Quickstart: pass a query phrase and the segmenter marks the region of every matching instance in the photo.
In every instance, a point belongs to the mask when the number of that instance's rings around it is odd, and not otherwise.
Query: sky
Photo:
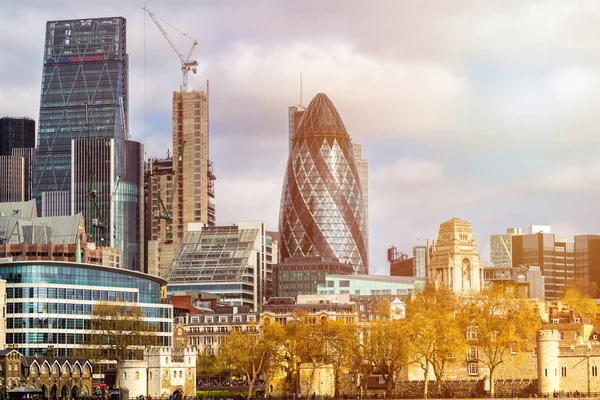
[[[600,45],[600,1],[461,1],[305,0],[301,1],[225,0],[166,1],[6,0],[0,3],[0,115],[29,116],[38,120],[45,24],[49,20],[121,16],[127,18],[127,47],[130,59],[130,129],[133,139],[145,143],[148,157],[162,157],[171,145],[171,98],[181,84],[179,58],[141,7],[146,6],[164,20],[199,42],[194,55],[200,64],[197,75],[190,75],[190,88],[203,89],[210,79],[210,154],[216,173],[217,223],[225,225],[242,220],[263,220],[271,231],[277,229],[280,197],[287,156],[287,107],[301,102],[299,75],[303,74],[302,103],[307,104],[316,93],[325,92],[336,106],[354,143],[363,145],[363,157],[369,160],[370,265],[371,274],[389,274],[386,249],[395,244],[400,251],[412,253],[412,246],[437,238],[439,224],[456,216],[471,223],[483,262],[489,263],[489,234],[502,233],[509,227],[527,228],[532,224],[551,225],[558,236],[600,232],[600,216],[597,199],[600,192]],[[187,54],[192,42],[168,26],[164,26],[179,48]]]

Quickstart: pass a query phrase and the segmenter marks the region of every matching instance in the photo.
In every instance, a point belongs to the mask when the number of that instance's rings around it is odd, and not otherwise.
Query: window
[[[256,320],[254,315],[248,315],[247,317],[247,321],[250,322],[255,322]]]
[[[517,353],[517,349],[518,349],[517,343],[511,343],[510,346],[510,352],[511,354],[515,354]]]
[[[580,323],[580,318],[574,318],[574,323]]]
[[[564,340],[564,332],[559,332],[559,334],[560,340]]]
[[[218,318],[218,322],[221,323],[227,323],[227,316],[219,316]]]
[[[471,376],[478,375],[479,373],[478,368],[478,364],[476,363],[469,363],[468,366],[468,374]]]
[[[591,371],[592,369],[592,376],[596,377],[597,375],[598,377],[598,367],[596,366],[592,366]]]
[[[127,379],[127,372],[124,371],[123,374],[123,378],[126,379]]]
[[[559,324],[560,320],[558,319],[553,319],[552,322],[554,324]]]
[[[534,348],[533,351],[533,357],[537,357],[537,348]]]
[[[339,287],[350,287],[350,281],[348,280],[340,280],[339,283]]]
[[[477,331],[477,327],[475,326],[471,326],[467,327],[467,340],[477,340],[478,338]]]
[[[205,319],[205,323],[213,323],[213,317],[211,316],[206,316]]]
[[[468,359],[473,360],[477,360],[478,358],[478,347],[476,346],[470,346],[468,350]]]
[[[561,367],[561,375],[562,377],[566,377],[567,375],[567,368],[565,367]]]
[[[596,334],[593,335],[593,340],[596,341],[598,340],[598,335]]]
[[[138,380],[139,380],[139,373],[137,370],[135,374],[135,379]]]

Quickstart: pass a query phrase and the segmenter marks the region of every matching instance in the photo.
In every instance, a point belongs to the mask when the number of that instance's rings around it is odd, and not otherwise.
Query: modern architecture
[[[544,278],[542,275],[540,267],[536,266],[520,266],[516,267],[494,267],[484,268],[484,284],[505,283],[510,282],[515,285],[521,297],[531,299],[544,300]]]
[[[135,141],[118,139],[93,138],[72,140],[71,207],[71,214],[82,213],[85,217],[88,240],[95,243],[97,247],[111,247],[121,249],[122,268],[144,272],[144,226],[143,151],[143,145]]]
[[[23,158],[24,164],[23,178],[24,180],[24,197],[22,201],[27,201],[32,198],[33,190],[33,181],[35,174],[35,168],[36,152],[35,148],[12,148],[12,155]],[[0,178],[0,182],[2,181]]]
[[[490,235],[490,267],[507,268],[512,266],[512,246],[511,237],[514,235],[518,235],[522,234],[521,228],[508,228],[505,234],[496,234]]]
[[[600,235],[576,235],[574,239],[575,265],[575,277],[577,281],[590,283],[589,287],[593,288],[595,283],[596,288],[600,288]],[[596,298],[600,297],[600,293],[589,293],[592,297]]]
[[[0,155],[13,155],[12,150],[18,148],[35,148],[35,122],[33,119],[25,117],[20,118],[7,116],[0,118]]]
[[[25,177],[26,169],[25,164],[25,160],[23,157],[10,155],[0,155],[0,202],[20,202],[25,201],[26,178]]]
[[[522,266],[535,266],[540,267],[542,275],[544,278],[544,299],[549,300],[556,300],[562,297],[567,286],[574,283],[576,278],[575,253],[575,246],[573,242],[567,242],[563,240],[558,240],[554,233],[546,233],[542,230],[537,233],[533,233],[520,235],[514,235],[511,237],[512,243],[512,268]]]
[[[7,317],[6,343],[26,356],[46,355],[50,345],[54,347],[57,357],[72,357],[76,349],[85,347],[87,335],[98,334],[90,329],[90,319],[95,305],[101,301],[111,302],[122,301],[138,304],[144,314],[146,322],[156,329],[159,345],[164,346],[172,346],[172,329],[173,313],[172,305],[161,302],[162,289],[167,282],[160,278],[129,270],[82,263],[42,261],[0,263],[0,279],[6,280]]]
[[[145,271],[151,275],[164,276],[172,261],[174,252],[173,231],[173,159],[169,153],[166,159],[151,158],[145,163],[144,184],[144,233],[146,246]]]
[[[275,296],[280,297],[291,297],[295,298],[300,294],[304,295],[317,294],[317,290],[318,286],[324,284],[327,276],[332,274],[337,275],[342,275],[353,274],[354,270],[351,264],[343,263],[336,259],[325,259],[321,257],[290,257],[283,263],[279,263],[273,267],[274,272]]]
[[[40,207],[44,192],[70,191],[72,180],[71,173],[72,139],[89,138],[115,139],[123,137],[128,118],[128,58],[126,44],[126,20],[121,17],[47,21],[43,63],[36,169],[34,183],[34,194]],[[41,207],[43,216],[66,215],[71,211],[70,196],[63,194],[57,198],[51,195],[45,203],[46,207]]]
[[[459,293],[482,290],[484,281],[483,276],[483,267],[474,237],[470,223],[454,218],[441,224],[429,266],[428,278],[437,285],[443,285],[455,292]]]
[[[318,294],[329,295],[349,294],[353,296],[361,296],[361,301],[364,296],[405,296],[424,290],[426,279],[410,277],[373,275],[328,275],[325,280],[325,283],[318,286]]]
[[[280,263],[291,257],[322,257],[350,264],[356,273],[368,273],[367,231],[365,208],[359,173],[351,140],[338,113],[330,99],[321,93],[316,95],[306,109],[294,133],[282,190],[279,224],[279,245]]]
[[[366,238],[367,258],[369,255],[369,229],[368,186],[368,160],[362,158],[362,145],[354,143],[352,145],[357,167],[363,198],[365,220],[366,232]]]
[[[248,306],[258,312],[262,303],[272,296],[273,284],[271,238],[266,235],[264,223],[257,221],[242,221],[233,226],[202,226],[202,224],[191,224],[184,241],[179,245],[166,276],[168,283],[168,293],[171,294],[176,291],[197,291],[220,294],[223,302],[232,306]]]
[[[209,159],[209,130],[208,95],[203,91],[177,92],[173,93],[173,112],[172,116],[173,134],[173,158],[174,188],[172,208],[173,212],[173,232],[175,243],[182,243],[188,228],[188,223],[200,223],[214,226],[216,222],[215,209],[214,186],[215,176],[213,172],[212,163]]]

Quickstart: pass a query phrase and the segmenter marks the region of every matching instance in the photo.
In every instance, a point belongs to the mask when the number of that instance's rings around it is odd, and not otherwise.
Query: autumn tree
[[[257,379],[268,369],[269,365],[280,345],[279,336],[274,329],[275,327],[269,323],[265,323],[261,325],[259,333],[253,325],[246,331],[233,331],[226,337],[220,348],[220,355],[225,363],[233,370],[241,372],[245,374],[249,383],[247,397],[250,400]]]
[[[519,298],[515,287],[511,285],[494,284],[487,287],[479,293],[476,293],[470,301],[466,310],[468,323],[466,327],[466,335],[469,343],[477,347],[477,353],[470,355],[488,368],[490,383],[490,395],[494,397],[494,374],[498,366],[503,362],[505,357],[513,346],[519,348],[527,339],[532,330],[539,322],[529,302],[523,298]]]
[[[334,398],[340,398],[341,376],[350,370],[353,362],[353,354],[359,346],[359,333],[358,328],[355,323],[338,319],[332,320],[327,318],[320,320],[320,330],[322,333],[325,344],[324,355],[325,362],[332,366],[334,374]]]
[[[575,285],[567,289],[562,299],[562,303],[574,311],[585,317],[590,319],[593,322],[598,312],[598,307],[594,299],[588,294],[580,290]]]
[[[382,375],[386,386],[386,398],[392,398],[395,387],[395,382],[401,370],[413,361],[412,345],[407,334],[407,320],[399,319],[380,318],[370,321],[363,334],[363,346],[362,350],[363,356],[369,365],[373,367],[374,372]]]
[[[90,321],[90,333],[86,351],[89,358],[98,361],[107,360],[116,362],[116,372],[115,387],[119,388],[120,376],[120,368],[122,361],[136,357],[135,353],[140,351],[149,346],[154,346],[158,344],[157,328],[145,321],[142,309],[135,304],[122,302],[118,300],[113,302],[99,302],[94,306]]]
[[[459,311],[460,303],[456,295],[445,286],[437,287],[429,282],[423,291],[417,294],[407,305],[407,321],[408,329],[417,362],[424,371],[424,398],[428,398],[429,367],[432,367],[435,377],[437,395],[441,393],[442,385],[446,363],[456,354],[462,353],[466,346],[465,337],[461,329],[461,320]]]
[[[197,376],[202,377],[209,378],[217,376],[224,372],[226,367],[222,359],[212,354],[198,354],[196,361],[196,372]]]

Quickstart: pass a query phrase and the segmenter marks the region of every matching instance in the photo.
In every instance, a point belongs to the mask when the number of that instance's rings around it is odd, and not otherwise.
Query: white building
[[[512,250],[511,237],[514,235],[518,235],[522,234],[521,228],[508,228],[505,234],[496,234],[490,235],[490,266],[500,268],[510,268],[512,265]]]
[[[165,347],[157,347],[144,350],[144,359],[140,361],[122,361],[120,368],[120,387],[128,389],[130,398],[150,395],[157,400],[161,396],[179,395],[184,396],[196,396],[196,358],[197,348],[183,349],[177,349]]]

